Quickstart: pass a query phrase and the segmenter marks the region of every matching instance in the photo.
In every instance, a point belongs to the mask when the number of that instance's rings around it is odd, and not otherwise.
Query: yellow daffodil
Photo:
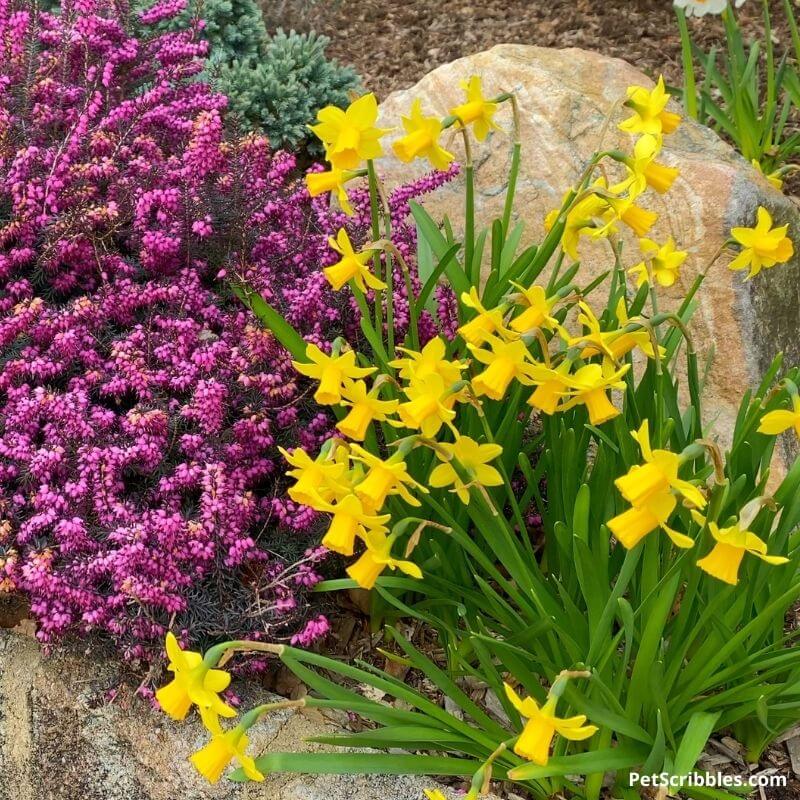
[[[338,355],[328,355],[323,352],[315,344],[307,344],[306,355],[310,362],[292,362],[296,370],[301,374],[319,381],[319,386],[314,395],[315,400],[322,405],[337,405],[341,403],[342,397],[341,393],[343,385],[347,380],[354,380],[365,377],[375,372],[377,368],[373,367],[366,368],[358,367],[355,362],[356,356],[355,351],[347,350]]]
[[[530,332],[536,329],[541,329],[551,331],[559,326],[558,321],[551,315],[551,311],[558,301],[558,296],[548,297],[544,288],[537,285],[526,288],[512,282],[512,286],[518,289],[518,293],[511,296],[512,300],[524,309],[520,314],[511,320],[510,329],[522,334]]]
[[[466,94],[466,101],[462,104],[454,107],[450,110],[450,114],[455,117],[465,126],[473,125],[473,134],[480,141],[484,141],[491,129],[499,129],[492,119],[497,110],[497,103],[487,100],[483,95],[480,76],[472,75],[468,81],[461,81],[460,85]]]
[[[636,194],[641,194],[648,186],[663,195],[669,190],[680,173],[678,169],[658,163],[656,159],[661,150],[661,137],[647,134],[639,138],[635,144],[633,157],[627,163],[630,174],[630,184]]]
[[[465,306],[476,311],[477,315],[458,329],[459,333],[464,341],[470,344],[481,345],[487,337],[503,329],[504,306],[487,310],[482,303],[475,286],[468,291],[461,294],[461,302]]]
[[[393,571],[397,569],[410,576],[417,579],[422,578],[422,572],[416,564],[410,561],[394,559],[391,555],[391,549],[394,539],[379,531],[372,530],[365,533],[364,540],[366,549],[362,556],[347,569],[347,573],[361,588],[368,589],[373,588],[378,578],[387,568]]]
[[[730,269],[737,270],[749,268],[748,278],[755,276],[764,268],[769,268],[779,263],[785,263],[792,257],[794,250],[792,240],[786,236],[788,225],[772,228],[773,220],[767,209],[760,206],[757,213],[757,223],[754,228],[736,227],[731,230],[731,237],[743,247],[742,251],[729,265]]]
[[[357,445],[352,445],[353,458],[364,464],[368,469],[366,475],[355,487],[356,494],[371,508],[380,510],[389,494],[397,494],[406,502],[413,506],[420,506],[420,501],[410,493],[407,487],[412,487],[423,493],[427,493],[427,489],[412,478],[401,453],[395,453],[389,459],[384,460]]]
[[[390,515],[379,515],[371,513],[364,507],[359,497],[354,494],[348,494],[333,505],[319,504],[314,508],[332,514],[331,524],[322,540],[322,545],[331,551],[350,557],[353,553],[356,537],[363,534],[367,530],[385,530],[385,525],[391,519]]]
[[[438,457],[444,461],[433,469],[428,480],[430,486],[437,488],[453,485],[455,492],[463,503],[469,503],[469,488],[472,484],[487,487],[502,485],[503,479],[498,470],[487,463],[502,454],[502,446],[492,443],[480,444],[468,436],[458,436],[454,443],[439,443],[436,450]],[[469,477],[469,482],[465,483],[462,476],[453,465],[453,461],[457,461],[462,470]]]
[[[346,475],[348,466],[341,460],[332,460],[321,456],[314,460],[301,448],[294,449],[291,453],[279,447],[279,451],[293,468],[287,471],[288,476],[295,478],[296,482],[288,491],[290,498],[296,502],[312,507],[320,500],[327,502],[347,494],[350,490]]]
[[[462,362],[446,360],[446,343],[439,337],[435,337],[428,342],[420,352],[398,346],[397,350],[404,353],[406,357],[389,362],[390,366],[398,370],[400,379],[411,382],[423,379],[433,374],[440,376],[446,385],[451,386],[461,380],[461,373],[466,366]]]
[[[670,236],[664,245],[659,245],[651,239],[643,238],[639,240],[640,248],[646,260],[631,268],[629,272],[637,277],[637,287],[641,287],[645,283],[649,282],[650,276],[661,286],[668,287],[673,286],[680,274],[680,269],[688,255],[687,251],[677,251],[674,239]]]
[[[363,292],[367,292],[367,287],[375,289],[385,289],[387,285],[373,275],[368,265],[373,256],[373,251],[367,250],[357,253],[354,250],[346,230],[342,228],[338,233],[336,239],[330,237],[328,241],[329,246],[343,257],[334,265],[323,268],[324,273],[333,290],[338,291],[351,280]]]
[[[169,631],[166,636],[165,645],[169,661],[167,669],[174,674],[173,680],[156,691],[156,698],[164,712],[173,719],[180,720],[185,718],[193,704],[197,706],[206,723],[217,721],[217,716],[235,717],[237,712],[218,696],[230,685],[231,675],[223,670],[210,668],[204,661],[201,653],[182,649],[173,633]]]
[[[556,716],[558,697],[550,695],[541,708],[532,697],[522,699],[510,685],[504,684],[506,695],[516,710],[527,720],[522,733],[514,746],[514,752],[521,757],[541,766],[548,764],[551,745],[556,734],[572,741],[580,741],[588,739],[596,733],[598,729],[595,725],[586,725],[587,719],[585,714],[567,718],[560,718]]]
[[[705,508],[706,500],[696,486],[678,477],[681,460],[679,455],[667,450],[650,448],[649,423],[645,421],[638,432],[631,433],[640,446],[645,463],[632,467],[626,475],[616,479],[615,484],[624,498],[631,504],[631,508],[609,521],[608,526],[617,539],[628,549],[635,547],[646,535],[659,527],[663,528],[676,546],[686,548],[694,546],[694,540],[669,528],[666,524],[677,503],[676,492],[697,508]]]
[[[349,413],[337,423],[336,427],[342,434],[355,441],[363,441],[369,426],[373,421],[383,421],[391,414],[395,412],[398,404],[397,400],[384,401],[379,399],[377,390],[368,391],[366,383],[362,380],[343,384],[342,390],[343,404],[351,409]]]
[[[607,202],[595,194],[588,194],[572,206],[566,214],[565,226],[561,239],[561,245],[565,253],[573,260],[579,260],[578,247],[581,237],[593,234],[597,228],[596,220],[608,209]],[[549,232],[555,225],[561,211],[557,209],[549,213],[545,219],[545,229]]]
[[[413,102],[409,117],[401,117],[406,135],[396,140],[393,145],[394,152],[401,161],[407,163],[417,158],[426,158],[435,170],[446,170],[454,159],[454,155],[441,147],[438,142],[442,131],[441,121],[436,117],[423,115],[421,107],[421,100],[417,98]]]
[[[680,124],[681,118],[678,114],[665,110],[670,98],[666,90],[662,75],[652,91],[640,86],[630,86],[627,90],[627,100],[625,105],[635,113],[620,124],[619,129],[631,134],[649,134],[653,135],[672,133]]]
[[[790,429],[794,429],[795,434],[800,438],[800,396],[792,395],[792,410],[780,409],[766,413],[762,418],[759,425],[758,432],[769,435],[778,435]]]
[[[617,416],[620,412],[609,400],[607,392],[613,389],[621,390],[625,388],[625,383],[621,379],[630,367],[626,364],[617,370],[609,369],[602,365],[592,363],[580,367],[575,373],[565,376],[565,383],[569,390],[569,398],[561,406],[559,410],[566,410],[577,405],[585,405],[589,415],[590,424],[599,425]]]
[[[579,303],[580,312],[577,320],[587,329],[581,335],[568,338],[566,343],[571,347],[580,347],[584,358],[589,358],[596,355],[603,355],[617,362],[637,346],[651,359],[654,354],[652,343],[649,333],[645,329],[626,330],[629,321],[624,301],[621,297],[616,310],[617,319],[620,327],[610,330],[603,330],[601,323],[588,304],[583,301]]]
[[[430,438],[435,436],[443,424],[450,424],[455,417],[454,405],[463,397],[463,389],[454,389],[454,385],[445,381],[439,373],[432,373],[420,378],[416,378],[403,389],[408,400],[398,406],[397,412],[404,425],[409,428],[421,431],[423,435]]]
[[[754,533],[746,529],[741,520],[728,527],[721,528],[714,522],[705,520],[700,514],[694,514],[696,521],[702,525],[707,524],[715,543],[710,553],[697,562],[698,567],[713,577],[731,585],[737,585],[739,581],[739,570],[745,554],[751,554],[772,565],[787,564],[789,559],[779,556],[768,555],[767,544]]]
[[[637,237],[644,237],[658,220],[657,214],[636,204],[634,195],[623,196],[612,196],[606,197],[607,208],[604,217],[606,224],[591,232],[591,237],[600,238],[616,230],[616,225],[619,220],[630,228]],[[622,187],[616,186],[611,188],[612,195]]]
[[[235,757],[248,779],[259,782],[264,780],[264,775],[257,769],[254,759],[246,754],[246,750],[249,744],[249,738],[241,724],[226,732],[221,729],[218,721],[208,726],[212,737],[208,744],[191,756],[191,762],[200,774],[212,784],[217,783],[226,768]]]
[[[317,116],[318,124],[309,127],[325,145],[327,158],[335,169],[356,170],[363,161],[376,159],[383,155],[380,139],[389,130],[375,127],[378,115],[378,104],[374,94],[368,93],[357,99],[345,110],[330,105],[320,110]]]
[[[780,171],[774,171],[770,173],[765,173],[760,163],[757,159],[753,159],[751,163],[756,170],[778,191],[782,191],[783,187],[783,182]]]
[[[306,185],[310,196],[315,197],[328,193],[335,193],[341,209],[350,217],[354,213],[345,188],[345,183],[357,176],[355,172],[335,168],[328,171],[307,173],[305,177]]]
[[[530,355],[526,345],[522,339],[505,341],[495,336],[487,336],[485,343],[488,348],[467,344],[475,359],[486,366],[486,369],[474,377],[471,382],[473,390],[477,396],[486,396],[498,401],[504,397],[509,385],[515,378],[525,383],[530,383],[525,368],[530,362]]]
[[[448,800],[445,796],[441,791],[433,789],[424,789],[423,792],[427,800]]]
[[[566,382],[571,366],[570,362],[565,360],[554,369],[549,368],[542,365],[533,365],[528,368],[528,377],[536,384],[536,388],[528,400],[528,404],[548,415],[554,414],[563,400],[568,397],[569,389]]]

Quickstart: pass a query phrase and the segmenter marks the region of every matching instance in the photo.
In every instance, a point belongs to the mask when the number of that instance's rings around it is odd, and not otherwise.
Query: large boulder
[[[132,694],[131,686],[123,681],[119,664],[91,648],[82,654],[44,657],[35,639],[0,628],[0,800],[175,800],[369,800],[423,800],[422,788],[436,786],[431,780],[400,776],[267,775],[265,782],[235,785],[224,779],[212,787],[195,772],[187,757],[206,742],[206,735],[196,718],[176,724]],[[251,732],[251,749],[254,754],[270,751],[302,752],[325,748],[305,742],[307,738],[337,732],[337,723],[309,710],[303,713],[283,711],[267,716]],[[269,701],[269,696],[252,683],[235,686],[247,706]]]
[[[630,148],[631,138],[616,128],[625,110],[618,107],[630,84],[652,86],[652,81],[632,66],[620,60],[577,49],[560,50],[508,44],[446,64],[431,72],[412,88],[391,94],[381,106],[382,123],[396,126],[415,98],[421,98],[424,110],[444,115],[464,97],[458,83],[474,73],[482,77],[487,97],[511,90],[517,95],[521,116],[522,162],[517,191],[516,216],[525,223],[523,244],[542,239],[545,213],[560,205],[565,190],[574,183],[592,154],[599,149]],[[800,256],[749,281],[726,267],[732,257],[726,254],[709,269],[691,330],[701,353],[714,356],[706,391],[706,413],[724,443],[729,437],[743,389],[756,383],[778,351],[784,351],[787,364],[800,364]],[[775,189],[711,130],[687,119],[677,132],[665,138],[663,161],[682,171],[671,191],[663,197],[650,191],[642,202],[661,216],[650,236],[660,241],[671,234],[690,255],[677,286],[661,292],[668,306],[676,307],[699,271],[704,270],[728,237],[731,226],[754,224],[756,207],[766,205],[778,223],[789,223],[794,240],[800,244],[800,217],[794,203]],[[477,216],[485,224],[502,212],[511,154],[509,136],[496,131],[474,149]],[[437,219],[446,213],[458,228],[463,215],[463,177],[428,197],[426,207]],[[582,284],[609,266],[610,249],[603,243],[582,243]],[[384,180],[392,187],[427,169],[422,161],[406,166],[390,156],[381,162]],[[633,237],[626,237],[624,261],[628,266],[634,263],[639,250]],[[505,107],[496,117],[505,130],[511,130],[511,110]],[[463,152],[458,136],[449,142],[458,158]]]

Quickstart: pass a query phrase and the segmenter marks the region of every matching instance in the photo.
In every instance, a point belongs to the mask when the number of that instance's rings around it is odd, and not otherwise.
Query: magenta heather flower
[[[344,295],[331,292],[320,270],[332,257],[326,238],[344,223],[356,242],[368,239],[368,202],[363,190],[353,191],[356,216],[351,220],[308,197],[292,154],[273,152],[263,137],[234,138],[225,128],[226,99],[199,80],[206,46],[195,28],[137,38],[130,34],[113,0],[64,0],[61,15],[38,13],[23,0],[0,0],[0,592],[27,593],[44,642],[72,633],[100,632],[111,637],[130,659],[147,659],[168,627],[191,631],[196,640],[254,636],[309,644],[328,630],[323,617],[308,618],[307,591],[320,581],[325,558],[315,514],[284,497],[283,464],[275,446],[317,448],[329,435],[333,421],[310,400],[286,353],[228,290],[227,279],[245,279],[280,308],[306,338],[325,346],[337,335],[359,336],[358,316]],[[391,198],[396,245],[411,258],[415,229],[408,219],[408,202],[450,179],[444,172],[395,191]],[[442,319],[424,318],[426,336],[454,324],[447,291],[437,294]],[[181,11],[181,0],[163,0],[144,13],[144,22],[157,23]],[[397,318],[400,329],[408,322],[408,299],[398,274]]]

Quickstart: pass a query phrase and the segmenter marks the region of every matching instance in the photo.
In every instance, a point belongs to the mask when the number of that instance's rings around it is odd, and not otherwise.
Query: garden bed
[[[367,87],[382,98],[394,90],[408,87],[439,65],[502,43],[519,43],[550,47],[580,47],[623,59],[655,77],[662,72],[669,82],[680,83],[681,50],[672,5],[668,0],[508,0],[388,0],[285,0],[277,5],[265,0],[263,5],[268,26],[306,30],[313,29],[332,38],[328,53],[345,64],[352,64],[363,77]],[[713,16],[689,23],[702,46],[724,46],[724,31],[718,18]],[[755,33],[761,29],[760,3],[750,2],[739,11],[745,30]],[[789,46],[789,31],[779,11],[779,2],[773,1],[777,45]]]

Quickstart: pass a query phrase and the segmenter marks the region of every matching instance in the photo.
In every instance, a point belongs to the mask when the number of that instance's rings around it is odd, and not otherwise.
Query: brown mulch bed
[[[671,0],[315,0],[262,1],[268,26],[317,31],[330,37],[329,55],[356,68],[363,77],[366,87],[382,98],[395,89],[408,87],[438,65],[504,43],[521,43],[552,47],[580,47],[623,58],[654,77],[661,72],[674,84],[681,82],[680,43]],[[698,40],[707,48],[724,43],[721,22],[716,16],[689,21]],[[792,46],[780,0],[770,0],[778,50]],[[748,32],[763,31],[760,0],[748,0],[738,14]]]

